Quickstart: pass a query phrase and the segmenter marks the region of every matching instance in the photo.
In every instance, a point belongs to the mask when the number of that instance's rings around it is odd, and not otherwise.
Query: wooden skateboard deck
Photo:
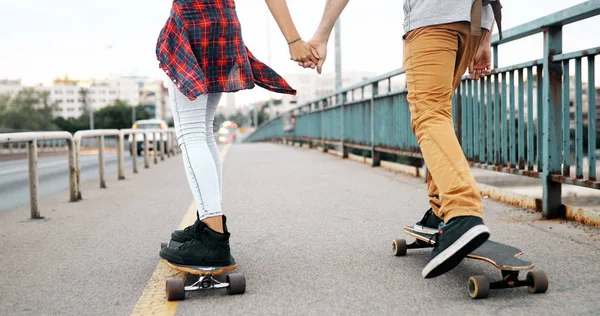
[[[473,259],[481,260],[489,263],[498,269],[508,271],[517,271],[532,270],[535,266],[533,263],[517,258],[524,253],[520,249],[497,242],[489,240],[471,253],[466,257]],[[405,233],[419,240],[433,245],[434,241],[432,239],[435,230],[428,228],[422,228],[419,226],[404,226]]]

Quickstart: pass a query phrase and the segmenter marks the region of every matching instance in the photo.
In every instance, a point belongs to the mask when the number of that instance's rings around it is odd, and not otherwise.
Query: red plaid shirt
[[[296,93],[280,75],[263,63],[256,59],[243,43],[240,25],[235,9],[234,0],[174,0],[170,16],[160,33],[157,44],[156,51],[160,66],[175,84],[181,92],[191,100],[195,100],[199,95],[218,92],[232,92],[244,89],[250,89],[257,85],[275,92],[295,95]]]

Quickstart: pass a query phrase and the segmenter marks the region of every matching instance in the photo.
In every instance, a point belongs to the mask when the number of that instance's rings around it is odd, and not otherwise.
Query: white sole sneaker
[[[452,244],[447,248],[435,257],[426,265],[422,271],[422,276],[425,278],[435,277],[450,270],[456,266],[464,257],[484,243],[489,237],[489,230],[487,226],[483,225],[478,225],[471,228]],[[438,273],[434,276],[431,276],[432,271],[446,263],[454,264],[453,266],[445,269],[442,273]],[[461,254],[460,259],[453,258],[456,254]],[[471,242],[477,240],[476,244]],[[454,260],[448,260],[450,259],[456,259]],[[456,262],[450,262],[452,261],[458,261]]]

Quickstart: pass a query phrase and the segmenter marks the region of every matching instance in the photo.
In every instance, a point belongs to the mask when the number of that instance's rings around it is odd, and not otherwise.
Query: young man
[[[418,141],[429,172],[427,181],[431,210],[426,213],[420,224],[440,229],[430,260],[421,273],[424,278],[436,277],[456,267],[465,256],[485,242],[491,234],[482,219],[482,202],[478,188],[454,131],[451,102],[454,91],[459,85],[462,76],[468,68],[472,79],[477,79],[491,71],[491,33],[494,17],[491,6],[482,4],[482,0],[404,0],[404,62],[411,115],[411,124]],[[335,22],[349,0],[328,0],[320,26],[310,43],[320,58],[316,68],[320,74],[326,54],[328,38]],[[300,64],[305,67],[310,66],[310,62]]]

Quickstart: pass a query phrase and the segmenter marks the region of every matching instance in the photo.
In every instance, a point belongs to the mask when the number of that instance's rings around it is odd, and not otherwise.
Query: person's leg
[[[182,264],[207,266],[222,265],[227,265],[232,262],[229,244],[229,232],[223,232],[223,222],[218,172],[208,145],[206,124],[208,95],[204,95],[191,102],[177,89],[170,86],[171,104],[178,142],[181,149],[188,181],[197,205],[198,221],[186,230],[194,237],[188,240],[180,247],[171,247],[163,248],[160,252],[161,257],[175,263]],[[214,223],[215,219],[221,220],[219,231],[219,226]]]
[[[181,150],[187,177],[189,185],[197,205],[199,219],[203,220],[209,217],[222,215],[218,174],[208,145],[206,125],[208,95],[203,95],[191,102],[178,90],[174,88],[172,101],[173,115],[176,133],[179,145]]]
[[[474,37],[467,40],[467,34],[461,34],[462,49],[458,49],[457,52],[452,88],[453,94],[460,84],[462,77],[465,72],[481,41],[487,30],[483,29],[481,37]],[[440,211],[442,203],[440,198],[439,191],[431,172],[427,172],[427,184],[429,200],[429,203],[431,207],[430,211],[427,211],[422,220],[418,224],[433,228],[437,228],[437,224],[443,216]],[[451,216],[446,216],[446,222],[456,216],[449,215]]]
[[[223,195],[222,190],[223,186],[222,171],[222,164],[218,147],[215,139],[214,132],[214,120],[220,100],[222,96],[222,93],[212,93],[208,95],[206,125],[208,145],[212,155],[215,165],[217,169],[217,173],[219,178],[219,189],[221,201],[223,200]]]
[[[432,26],[414,30],[408,34],[404,44],[404,67],[406,72],[408,91],[408,99],[412,116],[411,123],[419,144],[430,175],[429,195],[438,195],[441,202],[438,214],[449,225],[452,219],[462,217],[467,218],[466,222],[462,220],[452,224],[452,229],[448,225],[442,231],[432,255],[432,259],[423,271],[423,277],[433,277],[452,269],[472,250],[479,246],[489,237],[489,233],[482,221],[481,200],[478,189],[454,130],[451,101],[454,89],[455,73],[459,71],[464,59],[473,57],[465,54],[471,42],[470,25],[463,23],[455,23],[444,25]],[[439,194],[434,193],[436,186]]]
[[[222,172],[222,166],[220,157],[220,153],[217,146],[214,135],[214,120],[216,113],[222,94],[220,93],[208,94],[206,114],[206,128],[207,142],[217,172],[219,183],[219,198],[222,203],[222,189],[223,185]],[[221,233],[224,231],[223,222],[224,224],[223,216],[206,217],[203,221],[209,228]]]

